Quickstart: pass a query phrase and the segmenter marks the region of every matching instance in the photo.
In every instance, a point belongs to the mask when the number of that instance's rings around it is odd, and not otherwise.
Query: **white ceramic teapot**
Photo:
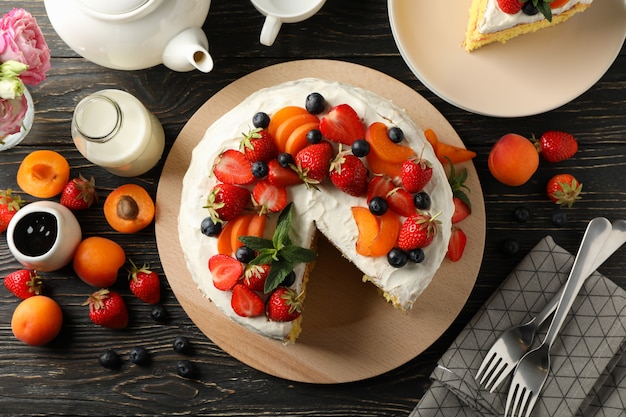
[[[202,28],[210,7],[210,0],[44,0],[45,7],[52,26],[65,43],[76,52],[85,58],[97,64],[114,69],[129,70],[149,68],[162,63],[169,68],[176,71],[189,71],[195,69],[208,73],[213,67],[213,62],[208,50],[208,40]]]

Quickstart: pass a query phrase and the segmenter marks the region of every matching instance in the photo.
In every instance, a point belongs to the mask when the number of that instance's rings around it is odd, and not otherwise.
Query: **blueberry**
[[[552,216],[552,223],[557,227],[561,227],[565,226],[568,222],[568,214],[563,211],[556,211]]]
[[[321,142],[322,138],[322,134],[320,130],[318,129],[313,129],[308,132],[307,133],[306,137],[307,141],[311,144],[316,144]]]
[[[252,173],[255,178],[262,178],[268,175],[269,169],[268,164],[262,161],[255,161],[252,165]]]
[[[326,102],[324,98],[321,94],[315,92],[310,94],[306,98],[305,107],[308,112],[312,114],[318,114],[324,111],[326,106]]]
[[[420,248],[415,248],[417,249],[412,249],[407,252],[408,258],[408,260],[414,263],[420,263],[425,259],[425,255],[423,250]]]
[[[521,223],[525,223],[529,220],[530,216],[530,212],[526,207],[520,206],[515,209],[513,213],[513,218],[516,222]]]
[[[122,365],[122,360],[115,350],[111,349],[108,349],[99,356],[99,361],[100,365],[108,369],[119,369]]]
[[[277,158],[278,163],[281,167],[286,168],[291,164],[295,163],[294,162],[293,156],[289,153],[280,153]]]
[[[388,203],[382,196],[377,196],[372,198],[368,204],[368,207],[371,213],[375,215],[380,216],[386,213],[388,209]]]
[[[146,365],[150,362],[150,358],[147,350],[143,347],[132,347],[129,352],[129,358],[130,362],[139,365]]]
[[[189,341],[186,337],[182,336],[177,336],[174,341],[173,344],[173,348],[175,352],[180,353],[189,353],[191,349],[191,345]]]
[[[292,271],[288,273],[281,283],[280,285],[285,287],[289,287],[295,283],[296,277],[295,271],[292,270]]]
[[[519,242],[513,239],[506,239],[503,243],[502,249],[504,254],[510,256],[514,256],[518,254],[520,249],[520,245]]]
[[[407,264],[408,260],[408,256],[406,252],[400,248],[394,247],[388,252],[387,257],[388,263],[393,267],[398,268],[402,267]]]
[[[179,360],[176,367],[178,375],[184,378],[196,378],[198,371],[194,363],[188,360]]]
[[[256,254],[254,250],[247,246],[241,246],[236,250],[235,255],[236,259],[243,263],[250,263],[256,256]]]
[[[150,314],[152,319],[158,323],[162,323],[166,321],[167,319],[167,311],[164,306],[158,305],[154,305],[151,310]]]
[[[525,1],[522,7],[522,10],[525,15],[531,16],[537,14],[539,10],[538,9],[537,7],[533,5],[533,2],[529,1]]]
[[[351,147],[352,152],[355,156],[360,157],[364,157],[368,155],[370,151],[370,143],[363,139],[359,139],[355,141],[354,141]]]
[[[428,193],[422,191],[417,193],[413,196],[413,198],[414,206],[418,209],[423,210],[427,210],[430,208],[431,204],[431,199]]]
[[[252,122],[253,120],[253,125],[257,128],[266,128],[268,127],[270,122],[270,118],[268,114],[264,112],[257,112],[253,117]]]
[[[202,220],[200,227],[202,234],[209,236],[215,236],[219,235],[222,229],[222,223],[218,222],[214,222],[211,217],[207,217]]]
[[[404,136],[402,129],[400,129],[400,128],[395,126],[388,129],[388,135],[391,141],[395,143],[399,143],[403,140]]]

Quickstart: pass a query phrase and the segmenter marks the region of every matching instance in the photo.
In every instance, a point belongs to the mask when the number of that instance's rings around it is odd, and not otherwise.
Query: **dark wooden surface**
[[[93,289],[80,281],[69,267],[46,275],[48,293],[62,305],[65,321],[61,335],[46,347],[30,347],[13,338],[9,322],[17,301],[4,287],[0,288],[0,415],[200,415],[407,416],[429,385],[428,377],[438,359],[474,313],[529,249],[547,233],[568,250],[575,252],[587,222],[600,214],[612,219],[626,218],[626,55],[625,48],[600,82],[574,101],[548,113],[530,117],[506,119],[479,116],[451,106],[424,87],[410,71],[399,54],[390,30],[386,2],[379,0],[329,0],[318,15],[299,25],[284,25],[273,48],[259,45],[258,36],[263,19],[246,0],[214,1],[205,26],[216,68],[210,73],[175,73],[162,66],[134,72],[109,70],[86,61],[66,46],[55,33],[47,18],[42,1],[5,1],[0,2],[0,13],[4,14],[13,6],[25,8],[37,17],[52,51],[52,67],[45,82],[31,90],[37,108],[34,129],[22,145],[0,154],[0,188],[17,188],[15,174],[22,158],[35,149],[53,149],[65,155],[75,175],[96,176],[100,203],[77,215],[86,236],[101,235],[118,241],[136,263],[148,262],[161,273],[153,226],[135,235],[119,235],[105,223],[101,204],[110,190],[125,182],[138,182],[155,195],[162,165],[135,179],[116,178],[82,158],[70,139],[70,120],[78,99],[103,88],[120,88],[135,94],[159,118],[165,128],[167,153],[184,124],[208,98],[237,78],[268,65],[296,59],[321,58],[344,60],[377,69],[409,85],[431,102],[452,124],[468,147],[478,152],[475,163],[482,183],[487,213],[487,237],[484,259],[474,292],[450,329],[423,354],[399,368],[369,380],[339,385],[310,385],[278,379],[239,363],[204,336],[186,316],[163,277],[163,303],[171,317],[166,324],[157,324],[149,317],[150,307],[131,296],[121,273],[117,286],[127,300],[132,319],[127,330],[113,331],[93,326],[82,303]],[[498,184],[487,171],[487,157],[491,144],[504,133],[538,134],[551,128],[571,131],[580,141],[580,150],[574,159],[555,165],[543,164],[530,182],[514,189]],[[546,199],[543,186],[551,175],[569,170],[584,183],[584,199],[568,212],[571,221],[563,228],[553,227],[550,218],[557,208]],[[600,271],[626,288],[626,251],[621,249]],[[125,356],[125,364],[120,371],[110,371],[98,366],[99,353],[112,347]],[[175,368],[178,359],[191,359],[201,370],[200,380],[187,380],[177,376]],[[139,367],[129,364],[127,354],[132,346],[145,346],[152,354],[151,366]],[[4,234],[0,236],[0,276],[20,267],[9,253]],[[193,343],[193,354],[185,357],[172,351],[172,341],[181,334]],[[522,204],[530,208],[533,219],[522,226],[511,220],[512,209]],[[522,244],[519,256],[504,256],[501,242],[511,236]]]

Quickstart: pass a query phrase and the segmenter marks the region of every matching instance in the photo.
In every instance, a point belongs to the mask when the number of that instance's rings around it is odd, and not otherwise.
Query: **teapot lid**
[[[113,1],[91,0],[79,0],[88,8],[95,12],[110,15],[115,15],[129,13],[141,7],[152,0],[117,0]]]

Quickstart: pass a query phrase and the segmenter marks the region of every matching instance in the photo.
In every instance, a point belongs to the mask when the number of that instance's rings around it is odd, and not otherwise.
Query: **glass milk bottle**
[[[136,98],[127,92],[112,89],[108,89],[97,92],[82,99],[76,107],[73,116],[71,130],[74,143],[81,154],[91,162],[104,168],[116,175],[126,177],[138,176],[146,172],[155,166],[161,157],[164,149],[164,131],[158,119]]]

